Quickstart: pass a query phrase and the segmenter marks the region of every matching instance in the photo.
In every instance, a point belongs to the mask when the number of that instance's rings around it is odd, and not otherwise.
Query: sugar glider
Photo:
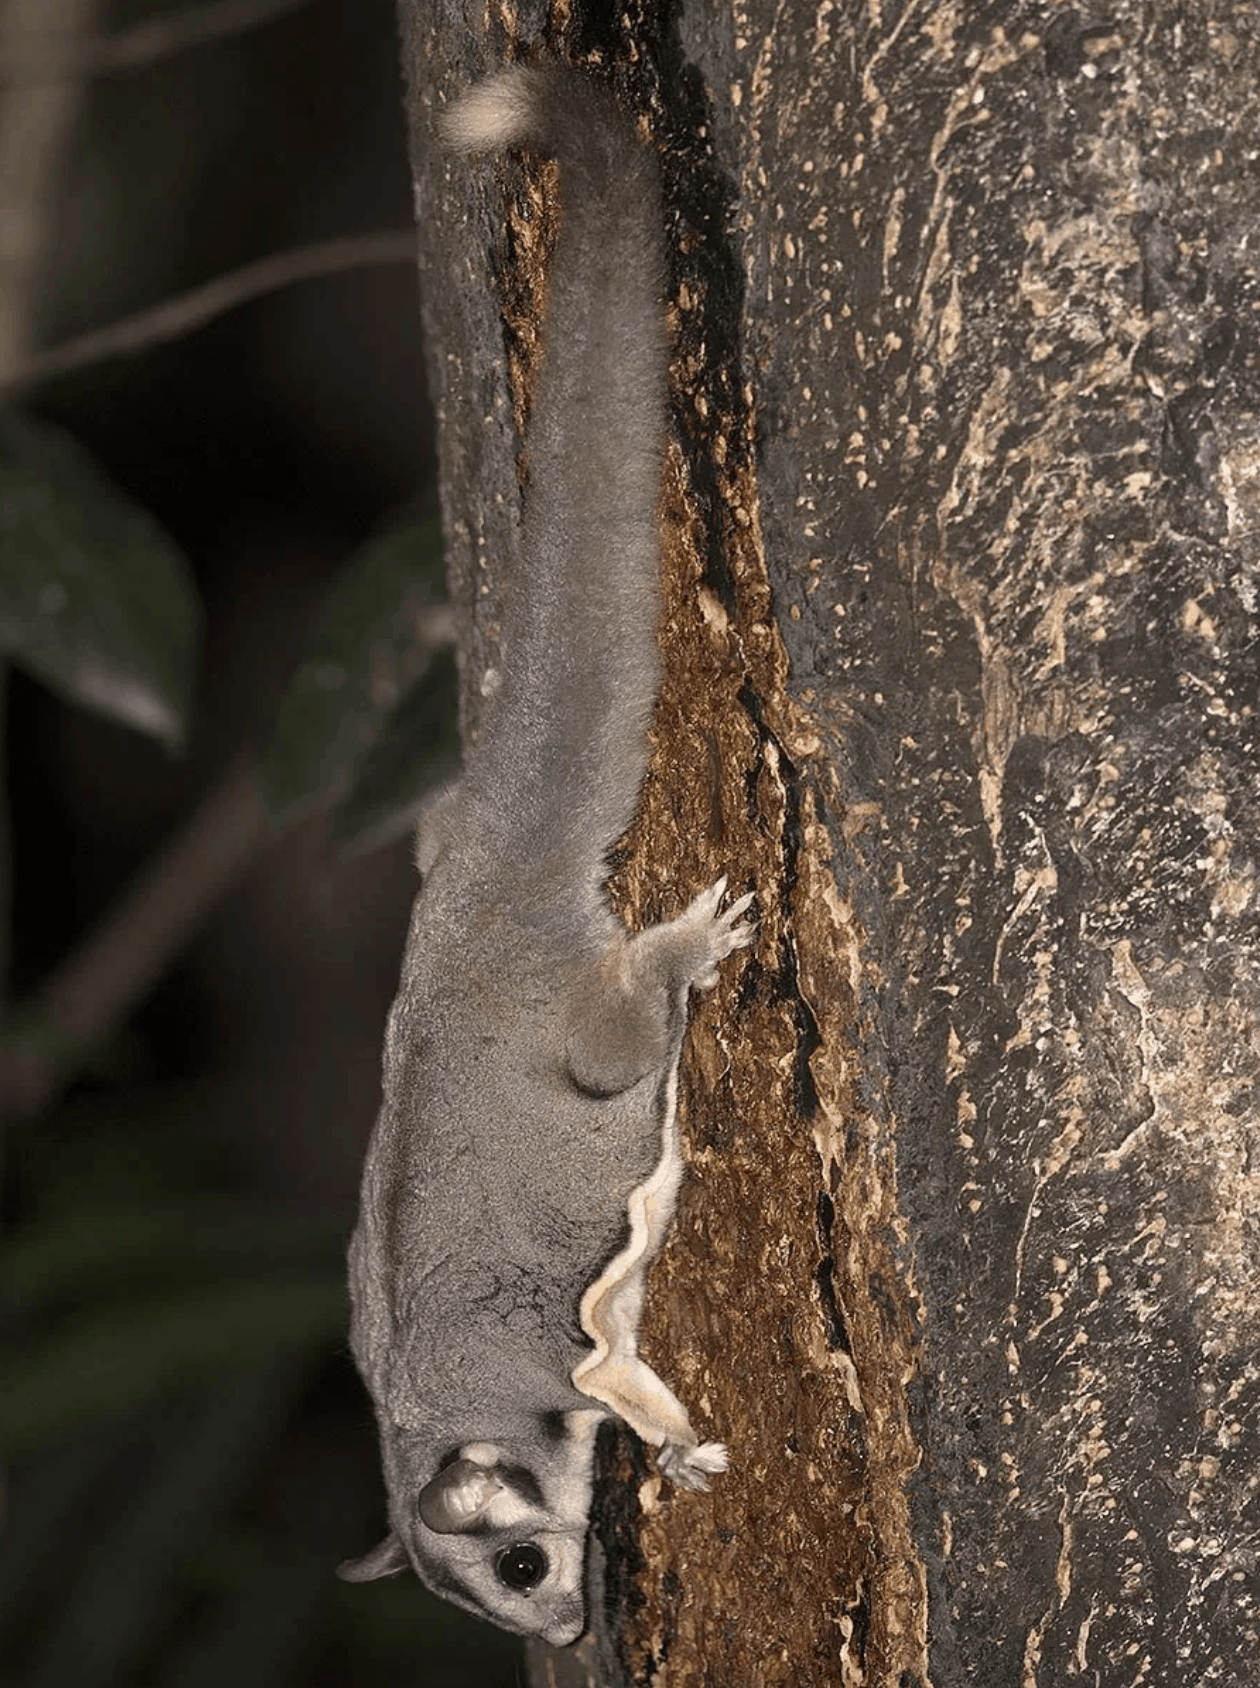
[[[420,822],[417,855],[422,876],[384,1046],[382,1106],[368,1152],[350,1258],[353,1351],[377,1412],[391,1528],[383,1543],[339,1573],[361,1581],[412,1567],[434,1592],[506,1629],[566,1645],[585,1629],[584,1566],[596,1428],[615,1413],[656,1449],[660,1469],[681,1487],[700,1488],[727,1463],[723,1447],[698,1441],[683,1405],[635,1351],[646,1273],[671,1218],[682,1171],[674,1102],[689,990],[714,984],[720,960],[750,940],[746,895],[723,910],[724,879],[701,893],[674,919],[632,934],[611,911],[605,891],[607,854],[632,820],[648,758],[647,727],[658,684],[658,507],[667,379],[662,206],[656,160],[606,94],[580,73],[554,65],[512,68],[473,88],[447,114],[445,140],[461,154],[521,146],[560,162],[561,228],[549,277],[542,362],[528,435],[529,475],[511,596],[503,611],[501,678],[461,777]]]

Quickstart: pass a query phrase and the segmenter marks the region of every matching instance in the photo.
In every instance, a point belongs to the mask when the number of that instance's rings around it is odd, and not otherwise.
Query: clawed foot
[[[659,1449],[657,1459],[662,1472],[675,1486],[694,1491],[704,1491],[709,1488],[708,1477],[725,1471],[728,1467],[728,1454],[724,1445],[715,1441],[697,1445],[683,1446],[668,1444]]]
[[[727,878],[724,874],[718,881],[696,897],[674,924],[677,929],[688,930],[695,944],[695,952],[690,971],[690,983],[699,988],[709,988],[717,982],[719,964],[728,954],[751,943],[755,934],[753,923],[740,920],[753,902],[752,892],[744,895],[719,914],[719,908],[727,888]]]

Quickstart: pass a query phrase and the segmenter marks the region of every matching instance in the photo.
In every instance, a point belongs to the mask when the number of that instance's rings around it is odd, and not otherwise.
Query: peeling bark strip
[[[672,37],[646,9],[622,16],[571,0],[550,16],[569,56],[602,62],[661,142],[676,234],[676,433],[665,506],[669,584],[658,758],[616,883],[638,920],[660,917],[665,886],[726,873],[759,893],[758,958],[734,1004],[705,1003],[693,1032],[682,1098],[692,1166],[672,1243],[653,1276],[643,1347],[733,1453],[732,1471],[684,1516],[624,1449],[644,1511],[632,1534],[611,1529],[627,1490],[610,1490],[607,1583],[618,1655],[589,1664],[584,1683],[871,1688],[1252,1688],[1260,1655],[1260,981],[1257,910],[1260,549],[1260,25],[1252,3],[859,4],[684,6]],[[518,436],[499,370],[508,345],[517,406],[527,402],[549,201],[541,172],[507,168],[513,244],[499,253],[509,333],[483,284],[488,229],[501,227],[502,187],[487,173],[487,218],[472,218],[425,143],[434,93],[542,40],[542,1],[495,13],[453,0],[401,0],[423,231],[422,288],[441,419],[454,590],[478,614],[466,640],[466,719],[476,725],[476,681],[491,661]]]

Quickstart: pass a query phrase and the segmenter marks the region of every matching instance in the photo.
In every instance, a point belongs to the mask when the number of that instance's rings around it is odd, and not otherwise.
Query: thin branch
[[[74,1067],[74,1055],[121,1021],[152,985],[197,922],[255,852],[266,834],[266,819],[256,762],[245,756],[228,770],[165,850],[142,870],[136,881],[75,952],[57,969],[27,1006],[0,1051],[0,1115],[30,1116],[48,1105]]]
[[[12,832],[10,822],[8,783],[7,726],[10,668],[8,662],[0,660],[0,1024],[3,1023],[8,998],[12,937]],[[0,1185],[3,1181],[5,1162],[7,1112],[0,1094]],[[0,1495],[0,1513],[4,1505]]]
[[[299,282],[364,267],[415,261],[417,236],[410,230],[341,237],[264,258],[112,324],[83,334],[26,359],[0,381],[0,392],[28,386],[109,358],[130,354],[187,334],[217,316],[269,292]]]
[[[0,0],[0,55],[10,43],[25,40],[38,21],[48,27],[58,50],[53,61],[63,72],[55,83],[11,89],[0,103],[0,379],[23,363],[38,340],[38,313],[46,287],[47,263],[56,238],[56,213],[66,161],[84,94],[66,60],[78,36],[93,29],[102,0]]]
[[[19,40],[9,39],[0,51],[0,86],[32,81],[48,82],[143,68],[177,53],[217,39],[243,33],[307,6],[312,0],[220,0],[216,3],[191,6],[107,36],[70,37],[58,30],[29,31]]]
[[[82,89],[69,72],[54,86],[11,89],[0,103],[0,377],[26,360],[37,341],[39,307],[55,235],[56,209],[64,168],[81,105]],[[101,0],[2,0],[0,7],[0,55],[7,44],[26,37],[35,22],[54,26],[60,44],[56,59],[60,63],[80,32],[94,28]],[[0,996],[7,990],[12,894],[5,761],[0,757],[0,937]],[[0,1096],[0,1149],[9,1113]]]
[[[121,1023],[158,980],[203,917],[267,842],[282,836],[269,822],[256,755],[241,754],[166,846],[147,863],[118,900],[31,997],[20,1004],[0,1033],[0,1120],[29,1118],[46,1110],[81,1069],[83,1054]],[[429,606],[420,629],[431,656],[455,639],[454,619],[447,605]],[[336,795],[329,790],[320,806],[326,814]]]

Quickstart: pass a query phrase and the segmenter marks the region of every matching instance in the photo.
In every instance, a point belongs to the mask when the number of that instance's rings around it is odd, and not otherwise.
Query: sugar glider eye
[[[500,1581],[508,1588],[527,1595],[544,1579],[549,1568],[548,1556],[535,1544],[526,1542],[513,1545],[500,1552],[495,1559],[495,1570]]]

